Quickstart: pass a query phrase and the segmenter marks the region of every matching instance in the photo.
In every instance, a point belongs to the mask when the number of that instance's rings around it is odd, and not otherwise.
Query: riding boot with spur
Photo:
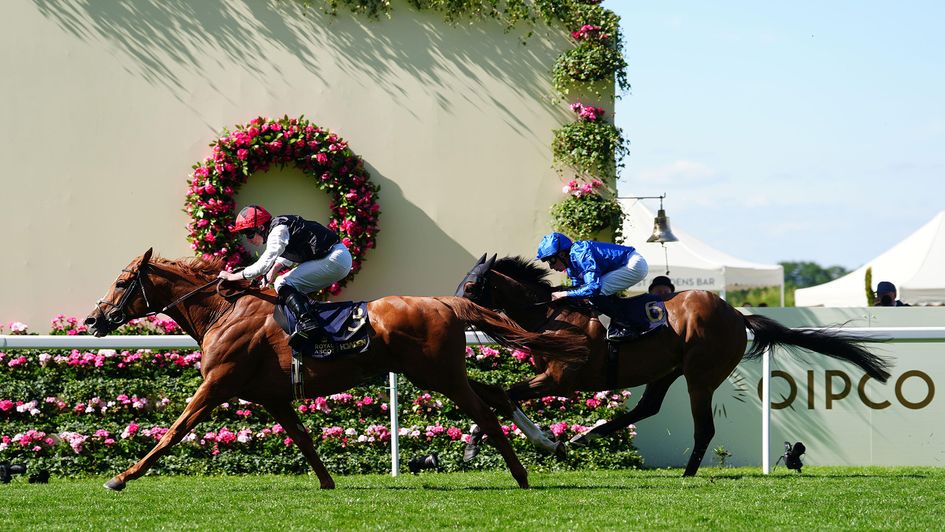
[[[289,344],[294,347],[300,342],[308,338],[309,333],[315,330],[322,328],[318,320],[316,311],[311,304],[309,298],[293,287],[285,285],[279,291],[279,296],[291,310],[296,317],[296,328],[290,336]]]

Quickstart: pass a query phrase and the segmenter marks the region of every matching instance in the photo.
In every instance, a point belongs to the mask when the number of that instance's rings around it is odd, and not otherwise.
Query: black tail
[[[778,345],[808,349],[836,359],[849,362],[861,368],[874,379],[885,383],[890,376],[891,362],[870,352],[862,344],[876,340],[867,340],[829,330],[801,330],[788,328],[769,318],[759,315],[744,316],[747,328],[754,334],[753,346],[745,355],[746,360],[756,358],[772,346]]]

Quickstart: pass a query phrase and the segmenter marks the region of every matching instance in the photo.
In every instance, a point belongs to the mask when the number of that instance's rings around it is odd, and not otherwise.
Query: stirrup
[[[614,323],[613,321],[607,331],[606,340],[613,342],[623,342],[633,340],[639,337],[641,335],[632,329],[619,323]]]

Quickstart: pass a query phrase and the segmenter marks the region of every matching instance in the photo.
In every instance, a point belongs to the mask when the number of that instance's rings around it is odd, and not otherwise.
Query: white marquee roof
[[[881,281],[889,281],[897,286],[899,299],[913,305],[945,305],[945,210],[937,214],[931,221],[885,252],[849,274],[824,284],[797,290],[795,294],[795,305],[801,306],[851,307],[867,305],[865,281],[866,268],[872,267],[872,290]]]

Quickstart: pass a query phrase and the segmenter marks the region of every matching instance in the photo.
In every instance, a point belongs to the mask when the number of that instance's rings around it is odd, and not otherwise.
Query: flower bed
[[[0,353],[0,461],[25,462],[35,469],[46,468],[58,475],[111,474],[123,470],[142,457],[170,427],[200,383],[200,353],[184,351],[118,350],[10,350]],[[236,399],[219,407],[153,469],[157,474],[250,473],[302,473],[310,470],[293,442],[260,406]],[[339,473],[382,473],[390,470],[389,398],[386,387],[380,382],[338,394],[295,403],[301,419],[316,438],[318,452],[331,471]],[[471,421],[446,398],[420,390],[402,378],[400,382],[400,439],[402,463],[413,456],[438,452],[445,471],[505,467],[501,458],[489,445],[472,465],[461,461]],[[562,441],[618,414],[630,392],[595,392],[563,397],[546,397],[524,404],[524,409],[543,428]],[[589,449],[573,449],[563,462],[538,454],[510,421],[500,420],[524,464],[535,470],[638,467],[642,461],[632,445],[633,427],[598,442]],[[530,354],[487,346],[467,348],[467,366],[471,376],[486,383],[509,384],[533,374]],[[160,332],[172,325],[152,319],[135,322],[120,332]],[[68,318],[61,318],[52,333],[65,334],[82,327]]]

